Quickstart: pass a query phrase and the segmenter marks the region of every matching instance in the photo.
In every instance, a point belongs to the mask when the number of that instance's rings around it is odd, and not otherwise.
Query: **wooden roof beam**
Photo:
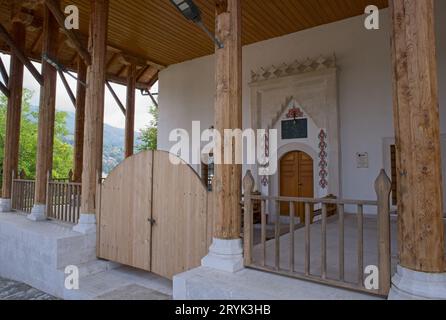
[[[120,77],[116,75],[111,74],[107,74],[106,77],[108,81],[118,84],[122,85],[127,86],[127,79],[123,77]],[[147,83],[139,82],[136,83],[136,88],[140,90],[142,89],[146,89],[151,86]]]
[[[65,28],[65,16],[61,10],[59,5],[57,1],[53,0],[44,0],[44,2],[48,9],[49,9],[56,20],[59,26],[63,32],[69,39],[77,51],[79,55],[84,61],[86,65],[91,65],[91,58],[90,54],[86,48],[82,44],[80,39],[74,30],[69,30]]]
[[[24,52],[23,53],[15,43],[10,35],[7,31],[5,27],[0,23],[0,38],[9,46],[11,50],[18,58],[27,68],[34,77],[39,84],[43,86],[43,78],[42,76],[27,57]]]
[[[138,66],[144,66],[149,65],[154,67],[159,70],[162,70],[166,68],[166,66],[154,61],[150,60],[144,58],[125,51],[110,45],[106,46],[110,52],[122,54],[120,58],[121,62],[124,61],[124,63],[128,65],[132,63],[136,64]]]

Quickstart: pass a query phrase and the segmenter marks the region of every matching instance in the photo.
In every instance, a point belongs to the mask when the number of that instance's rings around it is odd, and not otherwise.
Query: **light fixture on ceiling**
[[[200,10],[196,4],[191,0],[170,0],[172,3],[185,18],[192,21],[204,31],[215,43],[221,50],[224,46],[223,43],[213,34],[207,29],[202,20]]]

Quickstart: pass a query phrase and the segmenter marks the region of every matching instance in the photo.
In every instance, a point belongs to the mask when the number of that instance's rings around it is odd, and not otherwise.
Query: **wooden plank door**
[[[209,243],[208,238],[207,203],[208,199],[207,190],[200,178],[192,168],[186,164],[174,165],[170,162],[168,153],[157,151],[154,158],[153,215],[155,222],[152,231],[152,272],[170,279],[176,274],[181,273],[196,267],[200,266],[202,258],[207,254]]]
[[[142,152],[126,160],[115,169],[104,182],[100,190],[99,239],[98,257],[131,266],[151,272],[151,224],[149,220],[152,218],[152,174],[153,152]]]
[[[284,155],[280,161],[280,195],[286,197],[293,197],[314,198],[314,181],[313,160],[310,156],[303,152],[298,151],[294,151]],[[300,217],[302,222],[304,221],[305,213],[304,203],[295,204],[296,212],[296,216]],[[289,214],[289,203],[281,203],[280,210],[281,215],[288,216]]]

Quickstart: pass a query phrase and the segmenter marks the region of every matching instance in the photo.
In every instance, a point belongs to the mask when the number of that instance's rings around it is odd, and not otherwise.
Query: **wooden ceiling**
[[[108,31],[109,47],[107,59],[108,72],[113,81],[125,83],[127,68],[120,58],[121,52],[152,62],[146,66],[141,66],[139,85],[152,84],[161,66],[166,66],[214,53],[214,44],[202,31],[192,23],[184,19],[168,0],[110,0],[109,33]],[[388,0],[242,0],[243,19],[242,24],[242,37],[244,45],[250,44],[340,20],[363,14],[367,5],[374,4],[381,8],[388,7]],[[62,7],[74,3],[80,10],[80,32],[86,41],[88,32],[90,0],[62,0]],[[41,53],[41,28],[28,28],[27,43],[27,53],[31,58],[39,60]],[[66,67],[75,68],[76,51],[66,43],[64,36],[61,32],[58,58]],[[210,30],[214,31],[214,0],[194,0],[202,12],[203,20]],[[0,21],[8,30],[10,26],[10,12],[8,0],[2,0],[0,4]],[[33,12],[38,22],[42,17],[42,9],[38,8]],[[0,51],[8,52],[9,48],[5,44],[0,42]]]

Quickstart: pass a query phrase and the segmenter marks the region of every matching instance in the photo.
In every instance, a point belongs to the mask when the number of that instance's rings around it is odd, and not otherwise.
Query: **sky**
[[[105,88],[105,103],[104,122],[114,127],[123,128],[125,127],[125,117],[107,88]],[[148,108],[152,103],[150,97],[146,96],[142,96],[138,89],[136,93],[135,114],[135,131],[138,131],[148,126],[152,117],[148,112]],[[65,89],[61,80],[58,75],[56,95],[56,109],[62,111],[75,112],[75,109]],[[25,66],[24,81],[24,87],[34,92],[31,102],[31,105],[38,106],[39,102],[40,86]],[[126,87],[124,86],[112,83],[111,85],[123,104],[125,105],[126,97]],[[66,74],[67,80],[73,92],[76,93],[76,80]],[[10,56],[0,53],[0,56],[4,63],[9,73]],[[152,88],[151,92],[158,92],[158,82]],[[37,70],[41,71],[41,64],[33,62]]]

